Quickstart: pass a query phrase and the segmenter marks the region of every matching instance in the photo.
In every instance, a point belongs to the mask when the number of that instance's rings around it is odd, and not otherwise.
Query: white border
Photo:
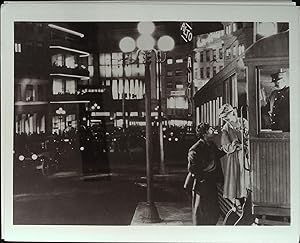
[[[1,107],[2,111],[1,126],[1,147],[2,175],[1,179],[2,195],[2,228],[3,238],[7,241],[49,241],[56,242],[73,241],[82,242],[86,241],[93,242],[193,242],[231,242],[235,241],[242,242],[297,242],[299,238],[299,157],[299,104],[299,82],[298,78],[299,52],[297,45],[299,41],[297,32],[299,27],[298,11],[290,4],[277,3],[270,7],[265,2],[261,4],[243,6],[235,2],[228,4],[200,4],[196,2],[191,2],[184,4],[177,2],[170,4],[170,2],[120,2],[88,2],[82,3],[78,2],[66,3],[59,2],[53,3],[7,3],[2,6],[1,25]],[[49,22],[70,21],[83,22],[106,21],[141,21],[139,20],[152,21],[251,21],[290,22],[290,78],[295,81],[291,83],[291,131],[291,168],[292,222],[291,226],[279,227],[231,227],[215,226],[211,227],[167,226],[156,227],[146,226],[12,226],[12,171],[13,117],[14,97],[13,93],[14,75],[13,69],[14,43],[13,31],[14,27],[14,21],[40,21]]]

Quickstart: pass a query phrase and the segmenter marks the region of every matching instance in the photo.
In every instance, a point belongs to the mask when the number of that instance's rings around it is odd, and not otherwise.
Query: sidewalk
[[[192,220],[191,207],[186,204],[181,203],[163,202],[159,202],[155,203],[157,209],[160,217],[162,221],[158,223],[145,223],[143,219],[143,210],[146,205],[146,203],[144,202],[140,202],[137,206],[131,222],[131,225],[147,225],[151,226],[156,225],[192,225]]]
[[[131,225],[144,225],[155,226],[153,225],[160,226],[191,226],[193,225],[192,220],[192,211],[191,206],[181,203],[159,202],[155,203],[157,209],[159,214],[159,216],[162,221],[158,223],[147,223],[143,218],[144,207],[146,206],[146,202],[140,202],[137,206],[131,222]],[[220,217],[216,225],[223,225],[223,219],[220,215]]]

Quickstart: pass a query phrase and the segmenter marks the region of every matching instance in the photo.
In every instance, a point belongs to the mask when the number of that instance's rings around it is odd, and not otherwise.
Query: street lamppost
[[[154,55],[156,62],[162,61],[161,58],[161,51],[165,52],[173,49],[174,45],[174,40],[169,36],[164,36],[160,37],[157,43],[151,34],[154,32],[155,27],[152,22],[140,22],[138,25],[138,30],[140,34],[136,41],[130,37],[125,37],[121,40],[119,44],[120,48],[124,53],[128,53],[132,52],[136,50],[137,53],[135,62],[137,61],[140,54],[143,57],[145,66],[145,105],[146,127],[146,159],[147,181],[147,201],[146,206],[144,210],[144,222],[152,223],[161,221],[156,207],[152,199],[152,145],[151,140],[152,136],[151,121],[151,82],[150,67],[153,55]],[[157,44],[158,49],[153,48]]]
[[[56,114],[59,116],[60,124],[60,134],[62,134],[62,121],[63,117],[66,113],[66,111],[61,107],[60,107],[56,110]]]

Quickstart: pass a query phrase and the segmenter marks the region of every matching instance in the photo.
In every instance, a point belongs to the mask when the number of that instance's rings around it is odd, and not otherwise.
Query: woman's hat
[[[222,105],[219,111],[219,118],[223,118],[227,116],[230,112],[234,110],[234,108],[229,104],[226,104]]]

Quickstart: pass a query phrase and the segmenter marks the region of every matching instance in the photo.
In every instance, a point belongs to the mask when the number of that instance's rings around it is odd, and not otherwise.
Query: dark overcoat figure
[[[211,141],[207,141],[204,134],[189,150],[188,155],[188,171],[193,174],[194,179],[194,183],[192,193],[192,207],[193,225],[216,225],[218,220],[220,211],[219,209],[217,195],[217,182],[223,183],[223,175],[220,163],[220,158],[225,154],[219,150],[215,144]],[[205,123],[204,128],[205,133],[207,133],[209,129],[209,125]]]

